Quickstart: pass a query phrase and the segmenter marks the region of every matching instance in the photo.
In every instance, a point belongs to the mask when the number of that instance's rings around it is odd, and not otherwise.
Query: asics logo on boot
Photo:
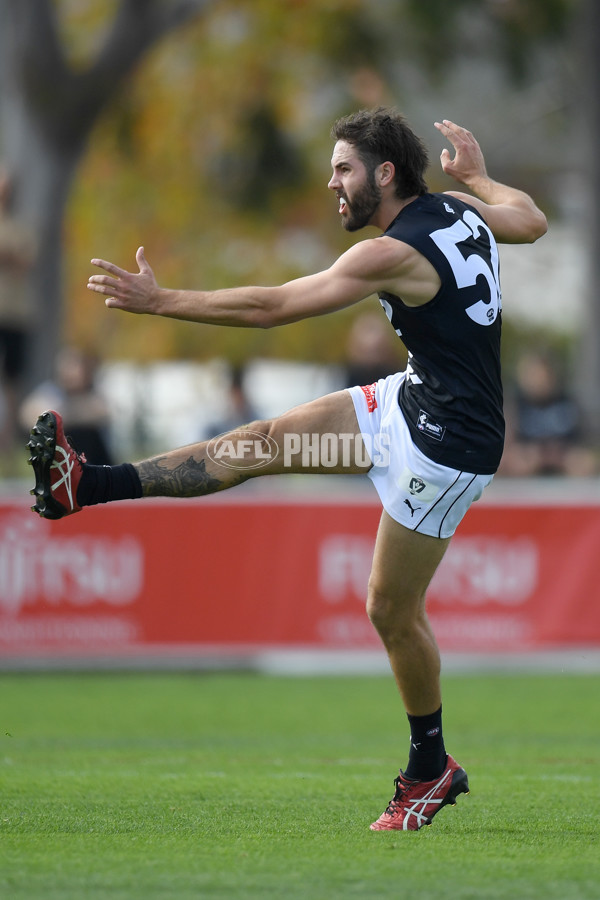
[[[64,448],[57,444],[55,450],[54,462],[50,465],[52,469],[57,469],[61,477],[51,484],[51,489],[54,493],[64,484],[66,493],[69,501],[71,511],[74,506],[71,479],[71,474],[75,464],[75,461]]]
[[[440,780],[428,791],[421,798],[414,798],[410,804],[405,806],[405,814],[403,822],[403,830],[409,830],[411,816],[414,816],[418,829],[428,823],[434,811],[430,809],[426,812],[428,806],[434,805],[437,806],[442,803],[444,796],[434,797],[439,790],[444,787],[446,782],[451,779],[452,775],[450,771],[446,770]]]

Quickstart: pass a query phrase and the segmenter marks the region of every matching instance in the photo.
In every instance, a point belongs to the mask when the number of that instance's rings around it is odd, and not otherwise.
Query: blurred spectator
[[[238,428],[242,424],[247,424],[259,418],[247,394],[244,383],[244,369],[240,367],[234,367],[231,373],[231,380],[229,386],[229,394],[221,418],[209,423],[203,430],[202,439],[208,439],[222,434],[227,431]]]
[[[109,416],[108,405],[96,385],[97,359],[74,347],[66,347],[59,353],[56,364],[56,380],[44,382],[25,398],[20,408],[20,418],[23,428],[27,428],[32,419],[38,415],[40,410],[54,409],[62,415],[65,429],[77,451],[84,453],[88,462],[98,465],[112,465],[113,461],[108,442]]]
[[[406,364],[399,351],[399,343],[392,327],[383,312],[371,311],[360,314],[354,321],[349,334],[346,353],[345,387],[370,384],[404,368]]]
[[[556,363],[545,353],[533,351],[522,356],[516,367],[516,383],[513,397],[507,400],[507,439],[505,451],[499,473],[508,476],[551,476],[555,475],[590,476],[597,472],[597,461],[594,454],[584,443],[580,411],[575,399],[564,390]]]
[[[15,218],[12,212],[13,191],[9,174],[0,167],[0,348],[1,430],[0,448],[5,455],[14,448],[18,434],[18,409],[23,389],[23,380],[27,359],[27,343],[32,325],[33,315],[32,300],[29,292],[28,275],[34,260],[34,240],[28,229]]]

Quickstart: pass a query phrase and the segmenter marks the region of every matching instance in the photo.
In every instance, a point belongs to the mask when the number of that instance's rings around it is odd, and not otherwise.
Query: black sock
[[[98,466],[87,464],[83,465],[83,473],[77,489],[77,504],[82,507],[111,501],[141,498],[143,493],[141,483],[135,467],[130,462],[114,466]]]
[[[442,707],[434,713],[424,716],[408,716],[411,732],[411,742],[408,765],[404,773],[408,778],[423,781],[430,781],[440,776],[446,765],[446,754],[442,731]]]

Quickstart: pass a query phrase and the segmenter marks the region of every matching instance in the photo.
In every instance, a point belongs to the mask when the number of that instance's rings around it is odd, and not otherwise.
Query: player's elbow
[[[249,323],[252,327],[266,330],[274,327],[278,325],[283,324],[278,310],[266,305],[255,308],[252,312]]]
[[[541,210],[537,209],[536,214],[532,219],[531,228],[531,232],[530,243],[534,242],[547,233],[548,229],[548,224],[546,216]]]
[[[272,289],[264,288],[257,289],[247,303],[244,312],[244,320],[243,324],[247,327],[261,329],[269,329],[280,323],[278,305]]]
[[[520,215],[517,219],[513,219],[505,233],[502,229],[495,233],[496,239],[502,243],[519,244],[534,243],[548,231],[548,225],[546,217],[537,207],[532,210],[528,210]]]
[[[293,307],[287,300],[282,287],[265,289],[252,311],[252,325],[258,328],[267,329],[295,322],[304,316],[295,314]]]
[[[289,316],[289,303],[286,294],[285,285],[262,288],[256,295],[252,311],[252,326],[262,329],[270,329],[287,323],[295,319]]]

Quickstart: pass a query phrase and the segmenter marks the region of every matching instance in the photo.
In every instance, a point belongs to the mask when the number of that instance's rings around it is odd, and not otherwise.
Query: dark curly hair
[[[331,135],[336,141],[343,140],[355,146],[362,161],[370,172],[383,162],[390,161],[395,165],[395,177],[396,195],[401,199],[426,193],[428,188],[424,178],[424,174],[429,164],[428,152],[423,142],[412,130],[402,115],[392,108],[380,107],[371,110],[365,109],[339,119],[332,126]]]

